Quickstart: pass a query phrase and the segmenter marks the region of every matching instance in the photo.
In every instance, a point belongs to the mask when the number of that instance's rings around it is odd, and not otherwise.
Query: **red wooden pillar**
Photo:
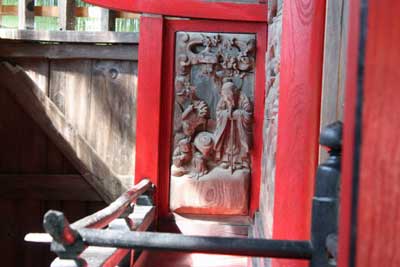
[[[310,237],[311,205],[314,183],[314,179],[318,157],[318,146],[322,75],[325,11],[325,0],[304,1],[300,0],[284,1],[283,14],[281,60],[281,77],[279,107],[278,139],[276,161],[275,204],[274,209],[273,238],[280,239],[302,239],[307,241]],[[275,260],[273,266],[299,266],[295,261]]]
[[[360,267],[379,266],[392,267],[400,265],[400,256],[398,249],[400,242],[399,204],[400,198],[400,146],[398,141],[400,132],[400,90],[399,86],[400,72],[398,65],[400,61],[400,51],[397,46],[400,41],[400,22],[399,18],[400,2],[396,0],[381,1],[375,0],[358,0],[351,2],[350,13],[350,27],[348,53],[347,89],[345,117],[342,184],[339,244],[339,267]]]
[[[140,21],[141,29],[140,34],[138,76],[138,94],[137,99],[136,152],[135,184],[147,176],[157,188],[159,185],[159,145],[158,143],[160,131],[160,114],[162,70],[163,24],[163,17],[155,15],[142,15]]]

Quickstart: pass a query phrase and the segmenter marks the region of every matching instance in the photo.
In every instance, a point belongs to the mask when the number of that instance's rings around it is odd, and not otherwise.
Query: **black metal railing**
[[[318,167],[315,184],[315,194],[313,198],[311,235],[310,240],[277,240],[223,237],[186,236],[181,234],[138,232],[124,230],[100,229],[125,212],[131,202],[150,187],[150,183],[146,181],[136,187],[141,189],[135,191],[131,196],[125,195],[105,209],[70,225],[62,213],[57,211],[50,211],[46,213],[44,220],[44,228],[53,238],[51,249],[62,259],[72,259],[77,266],[85,266],[85,262],[81,255],[87,246],[110,247],[122,249],[159,250],[235,255],[259,257],[298,259],[309,259],[311,267],[327,267],[336,265],[335,258],[337,254],[337,226],[341,147],[342,122],[336,122],[324,128],[320,137],[320,144],[328,149],[329,158]]]

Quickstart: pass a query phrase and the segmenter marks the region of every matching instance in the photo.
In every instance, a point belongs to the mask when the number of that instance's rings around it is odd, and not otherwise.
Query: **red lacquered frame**
[[[157,51],[153,54],[147,50],[150,48],[146,45],[146,51],[142,48],[138,57],[147,63],[139,61],[139,84],[140,88],[138,98],[138,119],[141,118],[137,125],[137,155],[141,158],[136,164],[136,183],[148,174],[157,187],[157,198],[158,215],[163,218],[170,214],[169,206],[170,162],[172,135],[174,87],[175,33],[179,31],[190,31],[238,33],[256,33],[257,42],[254,102],[254,146],[252,154],[252,178],[251,185],[249,215],[253,215],[259,204],[260,178],[261,173],[262,133],[264,106],[265,72],[265,56],[267,36],[267,25],[263,23],[226,22],[206,20],[170,20],[158,21],[162,18],[143,17],[141,28],[145,22],[150,28],[154,27],[151,22],[157,19],[159,24],[165,24],[162,60],[162,83],[158,92],[159,67],[158,63],[161,58],[158,52],[160,44],[155,44]],[[155,43],[156,36],[152,39],[145,36],[146,40],[140,35],[142,45],[144,40]],[[151,61],[157,61],[151,70]],[[148,107],[151,103],[155,103],[153,107]],[[141,56],[147,54],[146,60]],[[156,94],[160,95],[157,102]]]
[[[199,0],[84,0],[86,2],[107,8],[138,13],[147,13],[178,17],[199,18],[211,19],[230,20],[251,21],[266,22],[267,18],[267,12],[266,3],[262,1],[258,3],[240,3],[218,2]]]

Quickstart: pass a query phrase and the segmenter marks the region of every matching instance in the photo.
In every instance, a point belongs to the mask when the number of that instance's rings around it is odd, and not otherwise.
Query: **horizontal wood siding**
[[[43,214],[50,209],[63,210],[68,218],[73,221],[102,208],[105,204],[91,186],[86,182],[63,154],[36,124],[0,83],[0,213],[2,217],[0,221],[0,248],[3,266],[49,266],[56,255],[50,252],[48,245],[28,244],[23,239],[27,232],[43,232],[42,225]],[[75,58],[71,58],[65,53],[55,58],[44,54],[26,54],[0,53],[1,59],[21,66],[42,91],[59,107],[81,135],[85,137],[102,158],[116,173],[133,175],[135,143],[137,57],[123,58],[115,56],[129,50],[137,54],[137,44],[98,46],[94,44],[85,44]],[[10,51],[19,45],[43,51],[56,44],[49,45],[36,43],[8,43],[2,42],[0,46],[7,46]],[[54,49],[67,48],[73,54],[77,45],[65,43]],[[124,181],[129,184],[134,181]]]

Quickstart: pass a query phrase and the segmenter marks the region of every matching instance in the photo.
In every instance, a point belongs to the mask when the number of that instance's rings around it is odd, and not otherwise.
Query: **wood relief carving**
[[[255,35],[251,34],[230,34],[183,32],[178,32],[176,36],[174,134],[174,139],[171,172],[171,183],[170,206],[172,210],[185,213],[226,214],[247,214],[248,197],[251,169],[251,161],[250,156],[252,141],[252,130],[255,53],[256,44]]]

